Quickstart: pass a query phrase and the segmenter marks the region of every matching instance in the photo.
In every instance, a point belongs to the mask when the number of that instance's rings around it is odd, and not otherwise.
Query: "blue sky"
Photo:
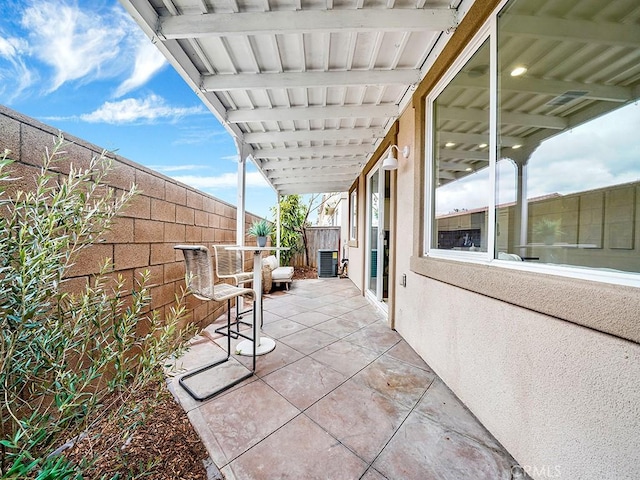
[[[234,205],[237,201],[237,153],[232,138],[155,48],[116,0],[3,0],[0,4],[0,103],[70,134],[86,140],[197,188]],[[276,204],[276,193],[266,183],[251,161],[247,162],[246,211],[271,218],[270,208]]]

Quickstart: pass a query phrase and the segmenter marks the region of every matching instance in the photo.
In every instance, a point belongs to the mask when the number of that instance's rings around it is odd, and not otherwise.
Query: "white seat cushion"
[[[294,272],[294,268],[290,266],[285,266],[279,267],[272,271],[272,279],[274,282],[287,281],[291,281]]]

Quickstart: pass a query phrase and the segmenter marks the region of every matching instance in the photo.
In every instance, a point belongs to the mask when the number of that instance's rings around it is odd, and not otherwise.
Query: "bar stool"
[[[204,401],[236,385],[254,374],[256,366],[256,321],[255,312],[256,294],[253,289],[231,285],[224,283],[214,284],[213,277],[211,259],[209,251],[206,247],[199,245],[177,245],[173,248],[183,252],[186,266],[186,280],[189,290],[197,299],[220,302],[227,300],[227,325],[215,331],[227,337],[227,353],[226,358],[201,367],[181,377],[178,382],[195,400]],[[228,361],[231,356],[231,337],[236,338],[241,337],[253,342],[252,369],[244,375],[205,395],[200,395],[191,389],[184,381]],[[250,296],[253,301],[253,313],[252,332],[251,336],[237,330],[233,332],[232,325],[238,327],[237,322],[231,322],[231,300],[246,295]]]

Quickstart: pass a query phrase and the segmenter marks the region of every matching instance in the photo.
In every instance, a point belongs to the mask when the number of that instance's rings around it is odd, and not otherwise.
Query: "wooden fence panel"
[[[340,257],[340,227],[308,227],[306,231],[309,255],[310,256],[308,264],[310,267],[317,268],[317,251],[323,249],[337,250]],[[304,254],[295,254],[291,261],[292,266],[306,266]]]

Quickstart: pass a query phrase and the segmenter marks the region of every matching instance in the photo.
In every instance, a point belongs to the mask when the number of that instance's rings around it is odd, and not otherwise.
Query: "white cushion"
[[[262,262],[263,265],[268,265],[270,266],[272,270],[274,270],[278,268],[278,261],[276,257],[272,255],[263,259]]]
[[[272,280],[276,282],[281,281],[291,281],[294,272],[294,268],[290,266],[282,266],[284,267],[279,267],[272,271]]]

